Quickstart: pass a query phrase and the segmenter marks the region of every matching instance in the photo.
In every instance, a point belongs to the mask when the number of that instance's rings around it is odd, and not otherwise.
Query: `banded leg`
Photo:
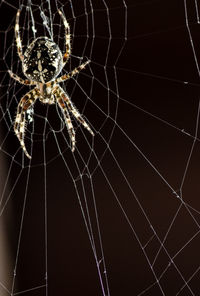
[[[59,88],[55,94],[56,99],[59,106],[64,116],[64,118],[68,131],[71,142],[71,149],[73,153],[75,149],[75,133],[68,110],[62,98],[59,93]]]
[[[89,131],[92,136],[94,136],[94,134],[90,127],[83,118],[77,109],[72,103],[71,101],[61,87],[59,87],[59,95],[62,99],[67,105],[68,109],[81,124]]]
[[[58,11],[59,13],[62,18],[64,24],[65,30],[65,43],[66,49],[65,53],[63,57],[63,63],[65,64],[69,58],[71,53],[70,35],[70,28],[69,24],[66,19],[62,12],[59,9]]]
[[[22,44],[20,36],[19,28],[19,24],[20,10],[18,10],[16,16],[15,31],[15,38],[17,46],[17,50],[19,57],[23,63],[24,56],[23,55],[22,48]]]
[[[59,83],[65,81],[69,79],[80,72],[80,71],[86,67],[86,65],[90,63],[90,60],[87,61],[74,69],[74,70],[67,74],[62,75],[62,76],[57,78],[55,81],[57,83]]]
[[[25,80],[21,78],[15,74],[10,70],[8,70],[8,72],[11,77],[12,78],[19,82],[20,83],[26,85],[36,85],[36,82],[28,80],[28,79]]]
[[[25,145],[24,141],[26,122],[26,113],[29,108],[33,105],[38,97],[38,95],[35,89],[33,89],[23,97],[22,98],[19,103],[17,110],[17,113],[14,125],[14,130],[16,135],[25,154],[30,160],[31,158],[31,157],[27,151]]]

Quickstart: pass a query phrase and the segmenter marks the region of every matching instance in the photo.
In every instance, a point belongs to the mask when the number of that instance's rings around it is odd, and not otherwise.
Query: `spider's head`
[[[55,42],[50,39],[46,37],[38,37],[28,46],[24,54],[24,59],[22,67],[23,67],[23,71],[26,77],[30,80],[37,81],[35,82],[45,83],[54,79],[58,76],[62,69],[63,65],[63,61],[62,54],[58,46]]]

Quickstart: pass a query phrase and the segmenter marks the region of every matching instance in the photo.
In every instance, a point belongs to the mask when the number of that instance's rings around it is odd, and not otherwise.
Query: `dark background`
[[[199,225],[199,166],[200,160],[198,123],[199,83],[200,76],[198,71],[200,31],[195,1],[133,1],[109,1],[106,8],[104,1],[92,1],[93,11],[89,14],[88,31],[85,26],[85,7],[89,10],[89,2],[73,1],[75,21],[68,2],[62,7],[73,31],[73,55],[91,57],[91,66],[78,76],[78,82],[69,81],[64,86],[75,104],[89,121],[95,132],[94,141],[81,127],[77,127],[77,150],[73,156],[67,145],[68,138],[66,129],[61,125],[56,107],[50,107],[36,103],[34,114],[34,125],[28,126],[26,143],[29,150],[33,147],[33,157],[31,163],[23,157],[19,144],[12,130],[11,119],[15,113],[18,100],[26,90],[10,81],[5,71],[11,66],[10,60],[14,61],[13,70],[22,76],[13,41],[15,10],[11,1],[1,2],[1,47],[1,85],[1,113],[2,137],[0,150],[2,162],[7,162],[2,171],[2,184],[8,181],[5,192],[1,193],[4,203],[9,197],[9,201],[1,216],[9,241],[11,262],[6,281],[11,288],[14,269],[16,276],[14,291],[18,292],[48,284],[48,295],[103,295],[99,280],[94,256],[80,207],[81,201],[88,225],[87,204],[102,274],[105,270],[102,263],[94,200],[97,209],[108,280],[111,295],[183,296],[200,294],[199,279],[200,256]],[[64,34],[56,14],[54,33],[56,42],[62,47],[63,39],[57,37]],[[24,293],[24,295],[47,295],[47,289],[43,287]],[[30,37],[30,29],[24,27],[24,45]],[[67,71],[77,65],[77,59],[72,56]],[[43,35],[43,27],[38,17],[38,31]],[[39,1],[32,1],[36,16]],[[92,15],[94,16],[95,38],[92,29]],[[51,1],[53,14],[57,6]],[[89,99],[81,91],[79,85],[85,90]],[[86,44],[86,31],[90,36]],[[44,279],[48,270],[48,281]]]

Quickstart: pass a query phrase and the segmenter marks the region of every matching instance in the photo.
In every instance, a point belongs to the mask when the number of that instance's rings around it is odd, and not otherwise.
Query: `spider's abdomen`
[[[29,80],[37,81],[38,82],[45,83],[52,80],[59,75],[63,65],[63,61],[62,54],[57,44],[50,39],[46,37],[40,37],[36,39],[29,45],[24,54],[23,69],[24,74],[26,75]]]

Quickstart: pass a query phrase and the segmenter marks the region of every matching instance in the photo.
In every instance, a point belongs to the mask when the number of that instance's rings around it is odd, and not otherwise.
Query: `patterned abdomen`
[[[63,66],[62,54],[58,46],[50,39],[46,37],[39,37],[32,42],[28,47],[24,54],[23,69],[24,73],[28,79],[39,82],[45,83],[54,79],[58,76]]]

